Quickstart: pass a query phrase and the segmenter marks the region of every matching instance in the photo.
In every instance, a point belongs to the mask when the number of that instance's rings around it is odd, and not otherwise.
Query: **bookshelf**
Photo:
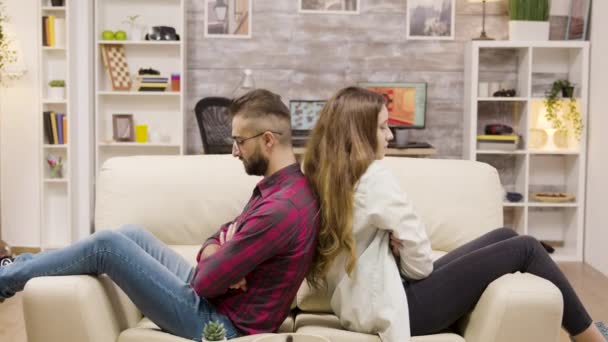
[[[487,42],[471,42],[467,45],[465,60],[464,158],[484,162],[496,167],[505,190],[521,193],[524,199],[519,202],[509,202],[505,197],[504,204],[505,226],[513,227],[519,234],[528,234],[554,245],[556,251],[552,256],[557,261],[582,261],[584,228],[587,109],[589,67],[589,42],[563,41],[527,42],[491,41]],[[561,145],[545,143],[539,138],[546,129],[541,122],[544,115],[544,94],[557,79],[566,79],[575,84],[576,105],[580,112],[584,126],[580,140],[575,139],[571,133],[568,138],[561,136]],[[494,123],[505,124],[514,128],[514,134],[521,136],[516,151],[488,150],[479,150],[476,137],[484,132],[485,125]],[[532,192],[561,192],[575,195],[575,200],[561,203],[544,202],[533,199]],[[485,92],[487,84],[500,83],[502,88],[516,88],[516,98],[493,97]],[[546,142],[552,137],[546,134]],[[558,141],[554,134],[553,141]]]
[[[140,0],[95,0],[95,103],[95,168],[97,173],[107,159],[118,156],[147,155],[177,155],[185,153],[184,123],[186,83],[186,40],[185,0],[156,0],[144,3]],[[132,81],[132,87],[128,89],[116,89],[108,72],[103,55],[104,49],[118,44],[124,48],[128,71]],[[180,90],[173,90],[171,82],[165,91],[139,91],[135,86],[135,78],[140,68],[151,68],[160,72],[161,76],[170,79],[172,74],[180,74]],[[133,126],[146,126],[148,131],[146,141],[115,141],[113,114],[132,114]],[[136,21],[145,34],[154,26],[169,26],[174,28],[180,37],[180,41],[148,41],[141,37],[131,37],[130,27],[127,22],[127,16],[139,15]],[[104,40],[103,31],[113,31],[124,30],[127,34],[127,40]]]
[[[62,247],[71,244],[76,238],[74,227],[72,197],[74,183],[72,158],[73,154],[72,146],[74,145],[72,137],[73,117],[71,110],[71,95],[73,87],[71,73],[72,66],[71,59],[70,13],[72,0],[64,0],[64,6],[54,7],[46,0],[39,0],[38,33],[40,84],[40,108],[39,113],[40,123],[39,127],[40,145],[41,204],[41,211],[40,246],[42,250]],[[61,161],[63,165],[58,172],[53,172],[47,160]],[[50,88],[48,83],[53,80],[64,80],[65,87]]]

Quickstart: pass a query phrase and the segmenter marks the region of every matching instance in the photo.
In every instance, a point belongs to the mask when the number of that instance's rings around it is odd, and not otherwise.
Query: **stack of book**
[[[43,114],[45,141],[49,144],[55,145],[56,144],[61,144],[59,145],[67,144],[68,140],[68,135],[67,118],[64,113],[58,113],[50,111],[45,111]]]
[[[48,16],[42,16],[42,30],[43,46],[48,47],[56,47],[61,48],[65,47],[65,18],[58,18],[52,15]]]
[[[512,151],[516,150],[518,145],[519,137],[516,135],[477,135],[477,146],[478,150],[491,150]]]
[[[143,75],[141,76],[136,76],[136,80],[135,84],[137,91],[165,91],[169,84],[169,78],[156,75]]]

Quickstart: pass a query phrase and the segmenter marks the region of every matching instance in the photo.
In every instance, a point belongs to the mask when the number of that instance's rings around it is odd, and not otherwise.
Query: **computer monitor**
[[[426,83],[360,83],[359,86],[383,95],[386,101],[387,108],[389,112],[389,127],[397,129],[402,128],[412,128],[421,129],[425,127],[426,95]]]
[[[290,100],[289,105],[290,108],[292,131],[309,131],[313,129],[321,110],[327,101],[324,100]]]

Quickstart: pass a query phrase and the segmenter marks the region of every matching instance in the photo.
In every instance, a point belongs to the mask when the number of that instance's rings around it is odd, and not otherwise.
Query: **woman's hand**
[[[403,247],[402,241],[397,238],[393,236],[392,231],[390,234],[389,232],[390,239],[389,244],[390,242],[390,247],[392,252],[395,257],[399,257],[400,255],[399,249]]]

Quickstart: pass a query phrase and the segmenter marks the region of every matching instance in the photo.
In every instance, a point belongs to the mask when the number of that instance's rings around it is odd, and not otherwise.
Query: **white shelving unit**
[[[505,199],[504,206],[505,225],[513,228],[521,234],[528,234],[553,244],[556,248],[553,258],[558,261],[583,261],[583,251],[587,109],[589,66],[589,42],[552,41],[548,42],[525,42],[491,41],[487,42],[470,42],[466,50],[465,65],[464,158],[486,162],[497,168],[503,185],[507,191],[514,191],[523,194],[522,202],[512,203]],[[579,142],[570,134],[566,147],[558,149],[530,148],[531,129],[539,129],[539,118],[544,108],[544,94],[557,79],[566,79],[575,84],[575,97],[585,126]],[[508,124],[522,138],[516,151],[477,150],[477,134],[484,134],[485,125],[493,123]],[[516,89],[516,98],[478,96],[480,82],[500,82]],[[564,192],[575,195],[575,201],[562,203],[547,203],[533,200],[530,193],[538,191]]]
[[[95,121],[96,133],[95,144],[97,173],[107,159],[118,156],[145,155],[178,155],[184,153],[184,125],[186,82],[186,38],[185,0],[157,0],[145,3],[140,0],[95,0],[95,81],[96,102],[95,107]],[[164,92],[141,92],[134,89],[127,91],[114,90],[109,76],[102,59],[102,47],[111,44],[124,44],[129,73],[132,78],[137,75],[140,68],[152,68],[161,72],[161,76],[171,78],[171,74],[180,73],[180,91],[172,91],[171,86]],[[148,129],[148,141],[145,143],[113,141],[112,114],[132,114],[136,125],[146,125]],[[137,22],[145,27],[144,33],[153,26],[169,26],[175,28],[180,37],[180,41],[155,41],[137,40],[130,36],[129,25],[124,23],[128,16],[139,15]],[[127,32],[127,40],[122,41],[101,39],[104,30],[116,31],[121,30]]]
[[[72,68],[70,43],[71,39],[70,32],[71,21],[70,14],[71,0],[64,0],[65,5],[60,7],[52,7],[49,0],[39,0],[39,16],[37,17],[39,56],[40,84],[39,129],[41,157],[40,163],[41,187],[41,209],[40,246],[42,250],[62,247],[71,244],[75,239],[72,201],[74,165],[72,161],[74,143],[72,138],[73,116],[71,110],[71,95],[73,88],[71,73]],[[65,114],[67,131],[62,133],[67,136],[67,143],[59,144],[53,144],[45,131],[44,112],[52,112]],[[65,22],[64,30],[55,33],[57,42],[56,46],[44,46],[42,18],[52,16]],[[48,88],[49,81],[57,79],[66,81],[65,98],[50,98]],[[52,178],[50,168],[47,163],[48,156],[61,157],[64,162],[61,178]]]

